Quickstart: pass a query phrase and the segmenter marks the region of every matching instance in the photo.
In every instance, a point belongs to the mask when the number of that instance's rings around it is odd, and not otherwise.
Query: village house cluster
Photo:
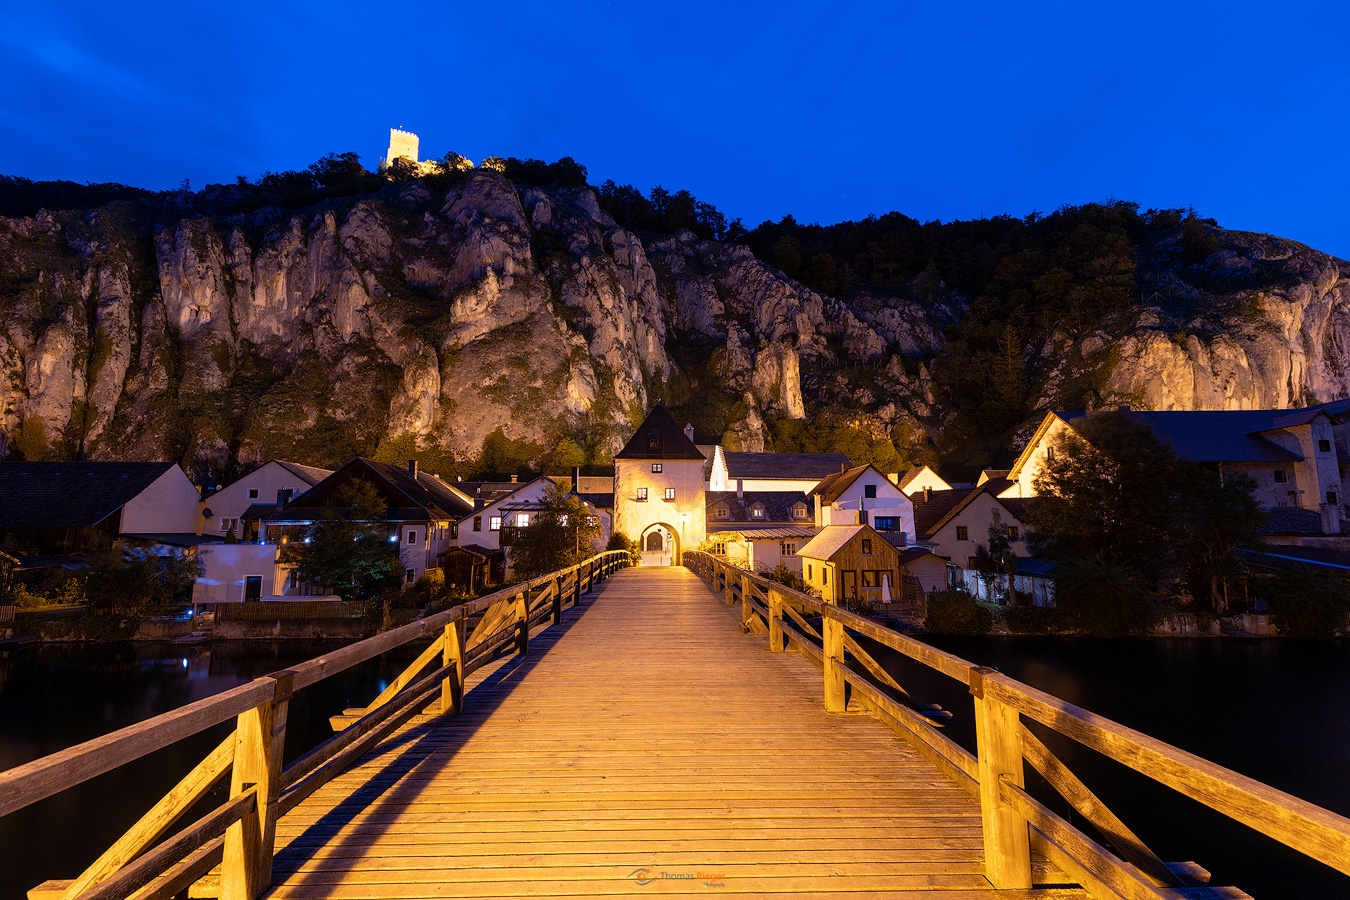
[[[1028,555],[1026,505],[1055,437],[1084,417],[1082,412],[1049,412],[1010,470],[985,470],[974,483],[949,483],[927,466],[890,474],[835,453],[731,453],[715,442],[704,443],[657,405],[615,457],[612,474],[545,475],[528,481],[447,481],[409,461],[406,467],[357,457],[335,471],[282,460],[269,461],[231,484],[198,489],[177,464],[162,462],[1,462],[0,473],[0,564],[6,577],[51,567],[79,568],[88,549],[111,541],[159,555],[196,554],[202,566],[193,601],[207,603],[326,598],[330,586],[304,582],[282,562],[280,547],[303,539],[348,484],[357,480],[373,485],[386,505],[389,540],[397,546],[406,585],[437,569],[452,590],[474,593],[509,578],[512,537],[530,525],[551,485],[564,483],[600,523],[599,552],[616,530],[639,542],[643,565],[678,565],[684,551],[701,549],[755,572],[786,566],[829,602],[864,600],[880,605],[910,603],[927,592],[960,586],[975,593],[991,590],[977,563],[993,532],[1005,537],[1019,564],[1010,586],[1043,603],[1048,595],[1045,566]],[[1224,473],[1242,471],[1255,480],[1257,501],[1267,510],[1266,549],[1244,551],[1249,562],[1277,567],[1290,562],[1342,574],[1350,565],[1350,535],[1341,535],[1345,511],[1342,483],[1350,457],[1343,419],[1350,400],[1293,410],[1181,412],[1131,412],[1183,456]]]

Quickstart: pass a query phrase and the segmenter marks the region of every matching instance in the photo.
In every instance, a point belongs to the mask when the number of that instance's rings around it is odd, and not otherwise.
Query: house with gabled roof
[[[926,491],[914,497],[915,522],[920,540],[927,542],[935,554],[947,558],[960,567],[970,568],[980,546],[988,547],[990,527],[1004,528],[1013,550],[1020,558],[1028,555],[1026,540],[1029,531],[1024,499],[1002,496],[1009,484],[1007,479],[988,479],[974,488],[961,488],[944,491]]]
[[[720,445],[715,446],[711,472],[708,479],[708,491],[715,493],[730,491],[751,492],[807,492],[826,477],[852,466],[849,458],[843,453],[785,453],[724,451]]]
[[[893,481],[870,464],[840,470],[823,479],[810,491],[815,503],[815,522],[817,526],[866,524],[887,535],[888,539],[900,547],[906,545],[915,535],[914,504]]]
[[[704,468],[708,459],[695,443],[693,425],[679,426],[663,406],[656,405],[619,453],[615,454],[614,507],[614,528],[641,543],[644,564],[678,564],[683,551],[697,546],[706,536],[706,521]]]
[[[926,490],[932,491],[945,490],[950,490],[953,486],[943,479],[928,465],[911,468],[898,474],[896,484],[906,495],[911,497]]]
[[[901,550],[885,536],[867,524],[828,525],[798,551],[803,565],[803,577],[809,587],[819,591],[824,602],[833,604],[863,600],[875,603],[891,602],[900,595],[900,580],[903,571],[900,561]]]
[[[1323,534],[1339,534],[1346,511],[1342,477],[1350,462],[1343,422],[1350,409],[1350,399],[1290,410],[1137,411],[1119,407],[1136,421],[1149,425],[1160,439],[1170,444],[1178,456],[1216,469],[1221,478],[1232,472],[1244,472],[1256,482],[1255,498],[1264,509],[1299,508],[1318,512]],[[1007,475],[1010,484],[1003,493],[1011,497],[1034,497],[1034,483],[1058,436],[1088,415],[1086,411],[1049,411]]]
[[[155,544],[147,538],[194,537],[200,530],[199,492],[176,463],[87,461],[53,462],[0,461],[0,539],[24,552],[39,554],[66,554],[83,552],[100,543],[134,539]]]
[[[256,539],[260,520],[267,514],[277,511],[293,498],[305,492],[332,474],[332,470],[281,460],[271,460],[227,485],[204,494],[201,506],[202,534],[223,539],[232,532],[236,540]]]

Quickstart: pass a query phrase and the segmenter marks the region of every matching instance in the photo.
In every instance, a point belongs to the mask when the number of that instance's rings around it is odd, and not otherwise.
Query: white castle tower
[[[392,165],[395,159],[405,159],[415,164],[419,162],[418,154],[419,150],[419,140],[417,135],[411,132],[391,127],[388,151],[382,163],[383,168],[387,168]]]

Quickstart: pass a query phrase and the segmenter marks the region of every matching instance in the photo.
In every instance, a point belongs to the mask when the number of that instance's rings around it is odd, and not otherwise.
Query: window
[[[405,581],[411,584],[416,580],[415,575],[415,569],[406,569],[405,572]]]
[[[489,522],[490,531],[500,531],[502,524],[502,520],[501,516],[491,516]]]
[[[238,520],[235,518],[222,518],[220,521],[220,529],[221,533],[237,530]]]
[[[651,469],[652,473],[656,473],[658,474],[663,472],[663,464],[659,463],[653,463]]]
[[[717,555],[726,556],[727,546],[725,542],[718,542],[713,544],[713,553]]]
[[[481,532],[482,524],[482,516],[475,516],[473,519],[472,530],[475,532]]]
[[[719,507],[714,510],[714,517],[720,519],[725,519],[729,518],[729,508],[725,507]]]
[[[515,521],[516,526],[521,527],[527,527],[530,523],[529,513],[522,512],[516,514]],[[561,523],[565,526],[566,522]]]
[[[876,588],[880,587],[880,572],[873,570],[862,570],[862,587],[867,588]]]
[[[671,501],[675,500],[675,489],[667,487],[664,492],[664,500]]]
[[[784,542],[785,543],[780,543],[780,555],[784,557],[794,556],[796,552],[796,544]]]
[[[410,529],[408,533],[408,545],[415,545],[417,542],[417,533],[415,529]]]
[[[751,517],[761,519],[765,517],[765,507],[759,504],[754,504],[751,509]]]
[[[898,517],[890,516],[879,516],[875,518],[874,527],[879,531],[897,531],[899,526],[899,521]]]
[[[872,540],[866,538],[861,540],[862,548],[862,555],[872,555]]]
[[[258,499],[259,495],[259,489],[248,489],[248,499]]]
[[[1287,470],[1275,470],[1273,474],[1274,476],[1274,482],[1277,484],[1282,484],[1287,483]]]
[[[808,510],[805,504],[801,503],[797,503],[792,508],[792,517],[795,519],[803,519],[807,518]]]
[[[1327,453],[1331,452],[1331,444],[1330,440],[1324,439],[1318,439],[1318,452]]]
[[[1008,526],[1008,536],[1011,541],[1015,541],[1019,540],[1019,526]]]
[[[451,539],[458,539],[458,523],[451,523],[449,530]]]
[[[956,539],[960,541],[968,540],[968,528],[965,526],[957,526],[956,531]]]
[[[877,496],[877,486],[873,484],[864,485],[864,497],[868,499],[875,499]]]
[[[639,487],[637,490],[636,500],[641,501],[646,501],[648,498],[648,489],[645,487]]]
[[[808,581],[813,578],[813,568],[811,565],[807,565],[807,577]]]
[[[1337,503],[1337,493],[1334,491],[1328,491],[1326,494],[1326,502],[1333,505]]]
[[[648,436],[647,443],[648,449],[656,450],[660,449],[661,444],[660,437],[655,435]]]

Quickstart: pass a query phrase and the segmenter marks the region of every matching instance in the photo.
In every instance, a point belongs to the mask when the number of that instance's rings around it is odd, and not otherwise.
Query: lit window
[[[1331,452],[1331,444],[1330,440],[1324,439],[1318,439],[1318,452],[1328,453]]]
[[[1015,541],[1019,540],[1019,528],[1016,526],[1008,526],[1008,536],[1010,540]]]
[[[872,555],[872,543],[871,539],[862,539],[862,555]]]
[[[526,527],[530,524],[529,513],[516,513],[515,524],[520,527]],[[563,521],[563,525],[565,526],[567,522]]]
[[[752,508],[751,513],[752,518],[764,518],[765,510],[763,506],[757,504]]]
[[[501,516],[491,516],[489,525],[490,531],[500,531],[502,524],[502,520]]]
[[[481,532],[482,522],[482,516],[475,516],[473,519],[472,530],[475,532]]]
[[[796,547],[795,543],[785,543],[780,543],[780,554],[785,557],[794,556],[796,551]]]
[[[666,488],[664,494],[664,500],[670,501],[675,499],[675,488]]]
[[[221,532],[228,532],[236,529],[238,520],[235,518],[222,518],[220,521],[220,528]]]
[[[637,494],[636,499],[640,501],[646,501],[648,498],[648,489],[645,487],[639,487],[637,490]]]
[[[960,541],[968,540],[968,528],[965,526],[957,526],[956,531],[956,539]]]
[[[876,588],[880,586],[880,572],[872,570],[862,570],[862,587],[867,588]]]
[[[663,464],[659,463],[653,463],[651,469],[652,473],[663,473]]]
[[[864,485],[864,497],[870,499],[875,499],[877,495],[877,486],[873,484]]]
[[[1273,474],[1275,483],[1280,484],[1287,483],[1287,470],[1275,470]]]
[[[647,444],[649,449],[660,449],[661,444],[659,436],[652,435],[648,437]]]
[[[249,499],[258,499],[259,495],[259,489],[248,489],[248,495]]]

